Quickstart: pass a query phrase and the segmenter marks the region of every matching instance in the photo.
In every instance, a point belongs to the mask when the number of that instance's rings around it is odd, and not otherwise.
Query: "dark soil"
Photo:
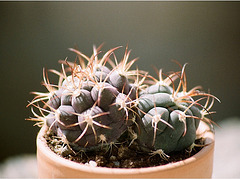
[[[192,156],[198,152],[203,148],[201,147],[196,147],[190,152],[186,150],[179,152],[173,152],[167,155],[170,157],[166,160],[160,157],[160,155],[152,155],[148,153],[139,152],[141,151],[137,147],[136,143],[134,143],[130,146],[127,144],[115,144],[111,146],[106,147],[102,150],[91,152],[86,152],[82,151],[78,152],[75,152],[59,138],[51,134],[47,134],[44,136],[46,140],[48,145],[52,151],[61,156],[72,161],[89,165],[105,167],[114,168],[137,168],[157,166],[175,162],[183,160],[188,158]],[[195,141],[196,145],[197,144],[203,145],[203,141],[204,140],[200,139]]]

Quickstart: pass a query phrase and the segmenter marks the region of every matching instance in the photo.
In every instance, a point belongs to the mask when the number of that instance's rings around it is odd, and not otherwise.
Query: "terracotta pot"
[[[214,142],[214,135],[213,133],[206,124],[201,122],[199,127],[198,134],[205,138],[205,144],[209,144],[202,149],[198,153],[191,157],[182,161],[177,162],[168,164],[161,166],[144,168],[130,169],[113,168],[99,167],[86,166],[86,165],[77,163],[63,158],[59,156],[52,151],[48,147],[43,136],[43,135],[46,130],[47,129],[43,127],[40,131],[37,138],[37,152],[38,170],[38,174],[39,178],[211,178],[212,174],[213,164]]]

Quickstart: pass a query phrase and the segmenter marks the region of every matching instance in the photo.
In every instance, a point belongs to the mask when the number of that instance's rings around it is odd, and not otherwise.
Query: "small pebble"
[[[117,160],[116,156],[112,155],[109,159],[111,161],[116,161]]]
[[[84,164],[92,167],[97,167],[97,163],[94,161],[91,160],[87,163]]]
[[[114,165],[117,167],[119,167],[120,166],[120,162],[116,161],[113,161]]]

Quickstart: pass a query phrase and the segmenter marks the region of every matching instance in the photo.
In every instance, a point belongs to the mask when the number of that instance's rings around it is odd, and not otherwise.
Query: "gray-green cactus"
[[[210,121],[205,117],[212,105],[214,100],[217,98],[209,94],[199,91],[199,87],[194,88],[188,92],[186,88],[187,84],[185,72],[185,65],[184,65],[181,72],[173,73],[163,80],[162,75],[162,71],[159,72],[159,80],[154,79],[152,84],[142,91],[137,101],[137,105],[139,117],[137,121],[140,131],[137,137],[137,141],[142,149],[152,153],[153,155],[158,154],[163,158],[167,159],[170,152],[183,150],[193,145],[196,138],[196,133],[200,120],[207,122]],[[179,79],[179,84],[175,89],[174,83],[175,79]],[[206,98],[206,102],[205,106],[198,103]],[[209,107],[207,107],[211,96],[213,100]],[[201,98],[194,100],[194,96],[204,96]]]

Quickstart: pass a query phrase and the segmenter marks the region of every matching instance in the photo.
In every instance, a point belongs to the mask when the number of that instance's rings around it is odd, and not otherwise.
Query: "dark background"
[[[105,41],[104,51],[120,45],[125,46],[127,43],[132,51],[130,58],[140,57],[137,63],[139,68],[148,71],[153,75],[155,75],[152,65],[162,69],[166,72],[173,70],[179,70],[178,66],[170,60],[176,59],[183,64],[188,62],[187,70],[188,84],[189,89],[197,85],[202,85],[205,91],[211,88],[211,93],[220,98],[222,103],[215,103],[213,110],[218,112],[212,118],[217,122],[235,116],[240,116],[239,104],[240,78],[239,68],[240,62],[240,2],[234,2],[0,2],[0,93],[1,97],[0,104],[0,161],[10,156],[25,153],[35,153],[35,138],[39,127],[33,127],[33,122],[25,121],[31,114],[30,108],[25,107],[33,97],[29,92],[34,91],[47,91],[39,84],[42,80],[42,71],[43,67],[61,70],[57,60],[67,57],[70,61],[74,61],[75,55],[67,49],[76,46],[89,57],[92,53],[92,44],[99,45]],[[118,50],[120,59],[124,51],[124,48]]]

